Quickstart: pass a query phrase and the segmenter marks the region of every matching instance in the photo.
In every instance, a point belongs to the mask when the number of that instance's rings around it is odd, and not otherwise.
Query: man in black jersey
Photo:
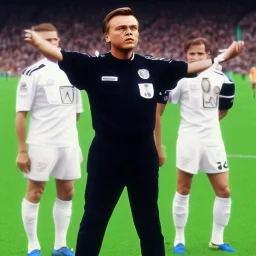
[[[212,60],[210,59],[190,64],[180,61],[159,59],[134,54],[133,49],[138,44],[139,30],[139,24],[130,8],[120,8],[108,13],[103,22],[103,31],[106,42],[110,43],[111,52],[98,56],[92,56],[75,52],[57,51],[44,41],[40,39],[34,31],[25,30],[25,40],[34,46],[46,56],[58,60],[60,68],[66,73],[71,83],[81,90],[86,90],[90,103],[93,127],[96,132],[89,151],[87,170],[88,174],[85,195],[85,209],[78,236],[76,252],[76,256],[95,256],[99,254],[104,235],[108,222],[124,188],[127,188],[132,213],[137,232],[140,239],[142,256],[161,256],[165,255],[163,238],[159,218],[159,214],[157,202],[158,198],[158,158],[153,135],[155,123],[155,115],[157,100],[157,92],[168,88],[164,85],[173,84],[189,73],[194,73],[204,70],[212,65]],[[241,52],[243,48],[243,42],[234,42],[222,56],[218,57],[217,61],[228,60]]]

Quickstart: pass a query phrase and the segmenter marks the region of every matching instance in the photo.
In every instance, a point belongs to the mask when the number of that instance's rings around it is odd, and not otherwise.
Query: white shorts
[[[28,153],[30,158],[31,165],[30,172],[25,174],[25,177],[32,180],[39,181],[48,181],[50,176],[56,179],[63,180],[73,180],[81,178],[81,170],[80,166],[83,159],[82,158],[80,147],[70,148],[72,147],[57,147],[47,146],[33,145],[29,145]]]
[[[186,135],[180,135],[178,138],[176,148],[176,167],[181,170],[188,173],[193,174],[197,174],[199,170],[205,173],[210,174],[215,174],[229,171],[228,166],[227,159],[224,144],[222,140],[219,140],[211,142],[200,141],[194,137]]]

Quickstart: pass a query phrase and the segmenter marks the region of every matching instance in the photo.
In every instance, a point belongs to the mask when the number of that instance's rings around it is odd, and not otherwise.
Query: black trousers
[[[136,143],[128,140],[126,142],[109,140],[103,137],[96,136],[93,141],[89,151],[87,169],[88,173],[85,194],[85,209],[81,222],[77,240],[76,252],[75,256],[98,256],[100,251],[103,239],[109,220],[123,190],[127,186],[128,195],[134,223],[140,240],[141,250],[142,256],[165,256],[164,244],[159,217],[158,203],[158,159],[153,137],[146,140],[142,140]]]

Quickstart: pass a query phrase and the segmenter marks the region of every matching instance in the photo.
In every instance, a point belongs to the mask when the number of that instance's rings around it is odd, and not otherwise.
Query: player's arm
[[[34,77],[30,75],[22,75],[20,79],[17,87],[16,98],[16,120],[15,124],[16,128],[16,132],[18,147],[18,153],[16,163],[19,169],[24,172],[29,172],[30,168],[30,160],[27,152],[26,141],[26,119],[28,111],[30,111],[34,98],[35,92],[35,88]]]
[[[226,118],[227,113],[228,115],[228,110],[219,110],[219,121],[223,119],[225,116]]]
[[[83,105],[82,101],[81,92],[78,90],[76,90],[77,95],[76,100],[76,112],[77,122],[79,118],[81,113],[85,110],[83,110]]]
[[[244,46],[244,42],[242,41],[237,41],[239,42],[234,41],[229,47],[226,51],[218,55],[214,60],[216,62],[221,63],[229,60],[240,54],[243,50]],[[211,59],[205,59],[207,60],[203,60],[191,63],[188,64],[188,68],[187,72],[190,73],[197,73],[202,71],[208,68],[213,65],[213,60]]]
[[[27,153],[26,142],[26,123],[27,111],[20,111],[16,113],[16,131],[18,147],[18,152],[21,153]]]
[[[161,121],[161,117],[163,114],[166,104],[162,103],[157,103],[156,116],[155,131],[154,129],[155,138],[155,142],[158,154],[159,160],[159,164],[160,168],[164,164],[166,157],[164,154],[163,150],[162,135]]]
[[[18,153],[16,163],[17,163],[17,167],[23,172],[29,172],[30,168],[30,160],[27,152],[26,143],[26,117],[28,112],[26,111],[20,111],[16,113],[16,132],[18,147]]]
[[[16,113],[16,132],[18,148],[18,153],[16,161],[17,167],[23,172],[29,172],[30,168],[30,160],[27,152],[26,143],[26,117],[28,112],[26,111],[20,111]]]

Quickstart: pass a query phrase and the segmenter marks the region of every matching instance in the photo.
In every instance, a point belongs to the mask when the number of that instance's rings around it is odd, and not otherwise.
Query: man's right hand
[[[20,152],[22,153],[18,153],[16,161],[17,166],[20,170],[21,171],[25,173],[28,173],[30,170],[30,159],[27,152]]]

